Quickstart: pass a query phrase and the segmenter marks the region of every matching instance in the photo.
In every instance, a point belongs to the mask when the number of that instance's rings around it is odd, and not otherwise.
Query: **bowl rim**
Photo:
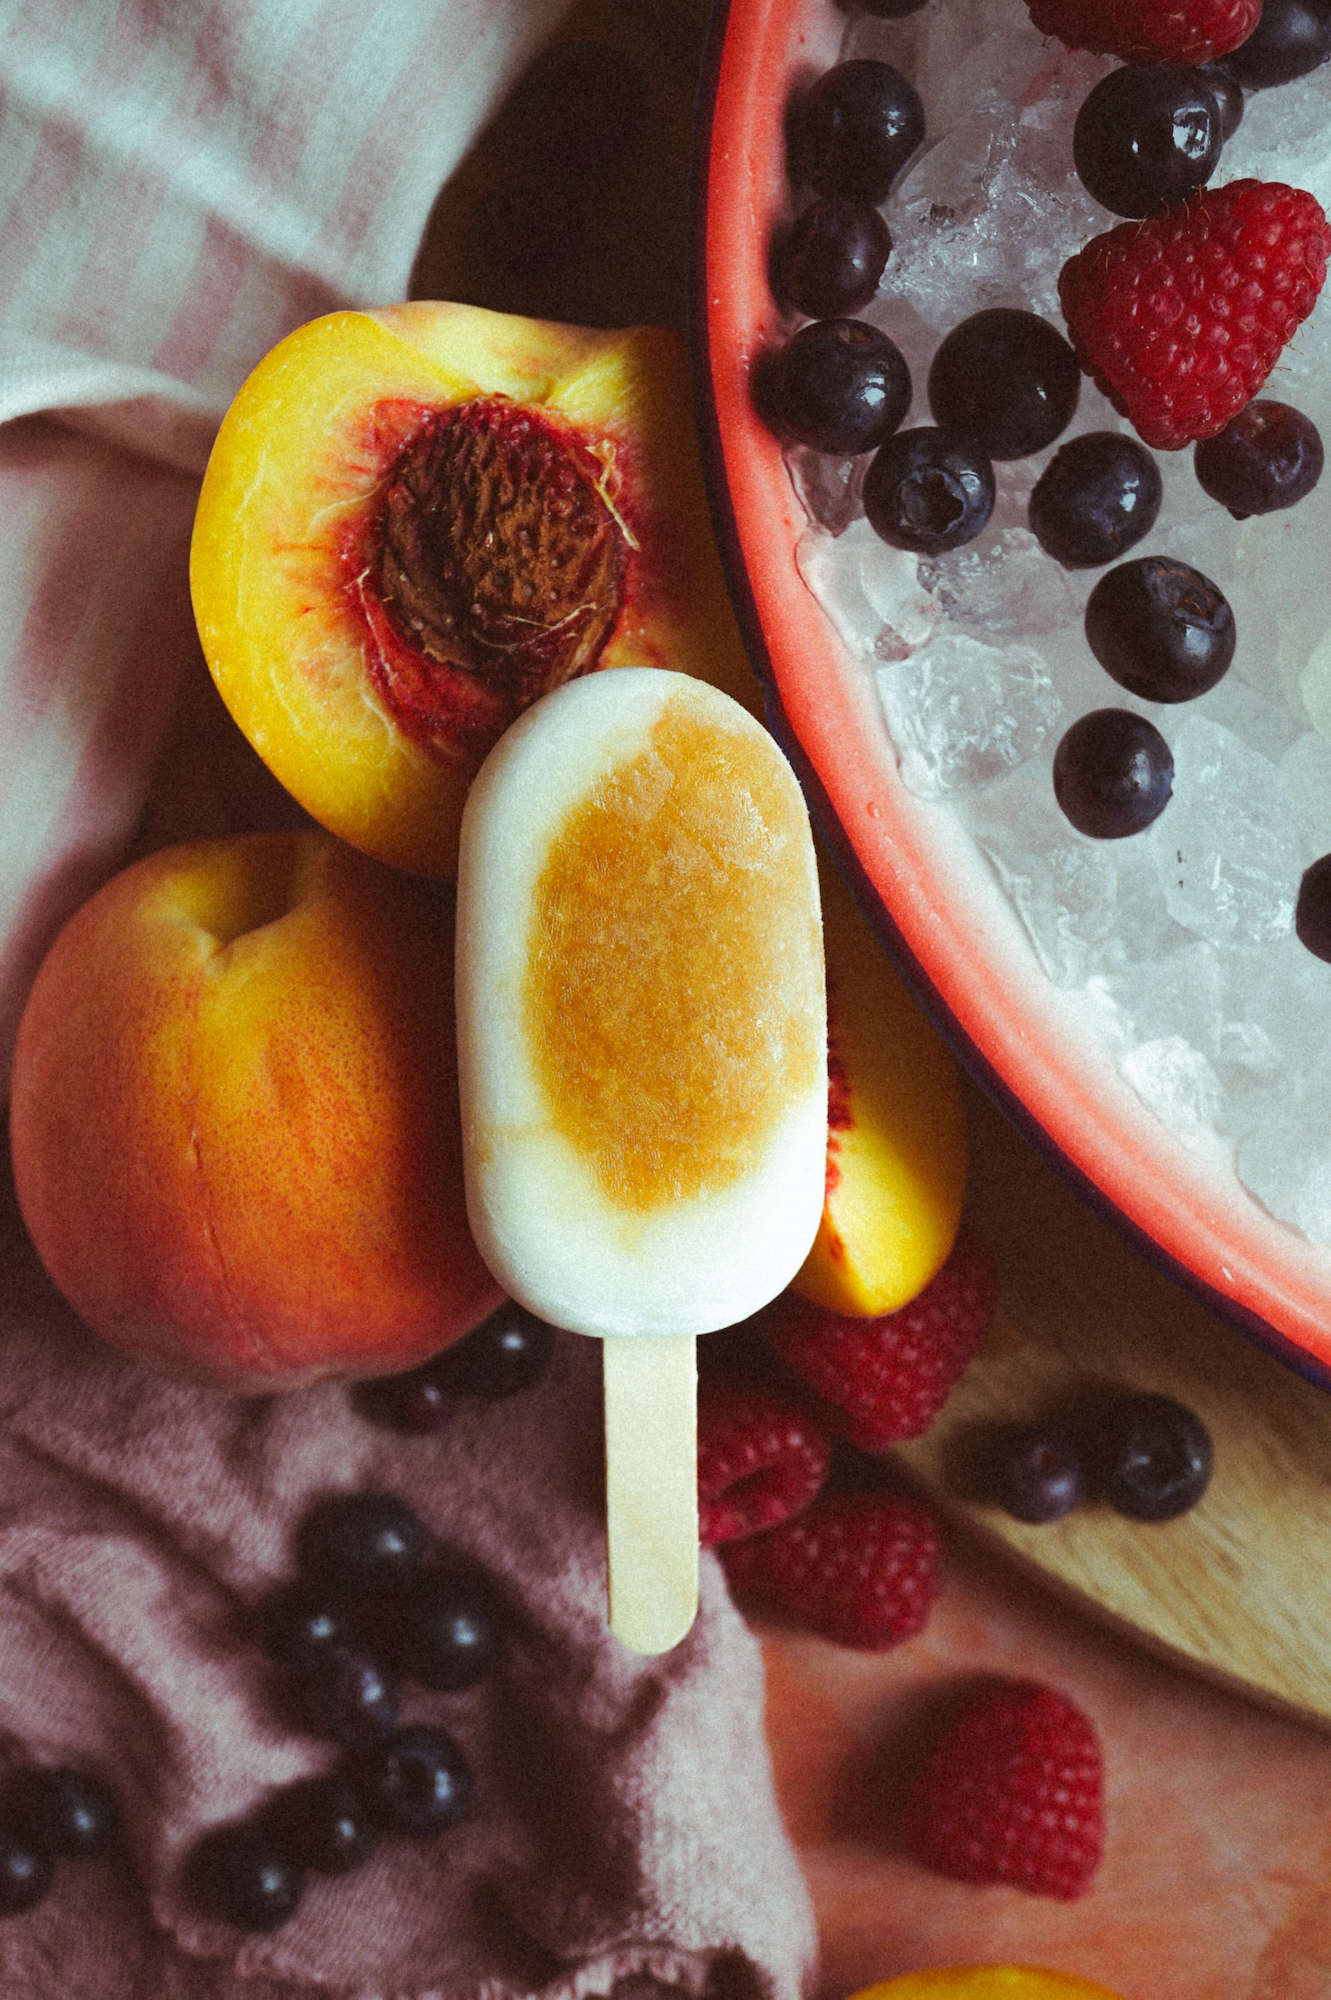
[[[1034,1048],[1028,1009],[1017,1010],[1000,977],[1017,962],[1016,919],[992,909],[980,931],[987,960],[978,968],[975,929],[925,895],[919,868],[926,848],[947,836],[936,809],[911,797],[893,772],[843,768],[832,754],[873,718],[870,675],[850,658],[796,572],[793,546],[806,524],[775,440],[759,415],[753,380],[765,351],[788,329],[766,283],[766,245],[787,201],[781,158],[782,121],[793,82],[833,61],[847,22],[836,24],[832,0],[714,0],[700,74],[690,196],[688,331],[704,477],[731,598],[748,653],[767,696],[768,719],[799,773],[820,832],[917,999],[977,1081],[1087,1199],[1155,1264],[1221,1316],[1318,1386],[1331,1387],[1331,1256],[1264,1213],[1236,1180],[1220,1202],[1204,1167],[1118,1077],[1098,1076],[1053,984],[1044,1002],[1058,1061]],[[1107,1084],[1118,1123],[1105,1130],[1102,1090]]]

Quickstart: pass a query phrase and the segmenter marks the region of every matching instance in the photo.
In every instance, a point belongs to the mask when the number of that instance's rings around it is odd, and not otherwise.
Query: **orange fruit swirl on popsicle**
[[[629,1370],[642,1422],[670,1453],[692,1392],[692,1336],[745,1319],[789,1283],[808,1251],[822,1215],[827,1131],[826,1014],[816,866],[807,812],[795,777],[774,739],[734,701],[704,683],[665,670],[624,668],[579,679],[545,697],[513,724],[482,766],[465,806],[458,882],[457,969],[459,1056],[468,1219],[482,1254],[505,1289],[552,1324],[605,1337],[613,1624],[615,1389]],[[665,1464],[662,1479],[682,1491],[680,1468]],[[667,1384],[674,1384],[676,1422],[667,1417]]]

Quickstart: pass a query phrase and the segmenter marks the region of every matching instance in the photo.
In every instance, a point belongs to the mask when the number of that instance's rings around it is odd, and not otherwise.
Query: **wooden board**
[[[971,1092],[971,1215],[998,1258],[1002,1283],[999,1312],[986,1346],[927,1435],[900,1450],[899,1460],[936,1500],[1100,1615],[1217,1679],[1322,1723],[1331,1722],[1331,1594],[1321,1584],[1331,1534],[1331,1394],[1309,1383],[1176,1286],[1087,1205],[979,1092]],[[1212,1429],[1215,1473],[1201,1504],[1173,1523],[1145,1524],[1124,1519],[1102,1504],[1086,1505],[1059,1522],[1033,1528],[1011,1519],[977,1493],[979,1454],[995,1422],[1045,1416],[1101,1386],[1162,1390],[1193,1406]]]

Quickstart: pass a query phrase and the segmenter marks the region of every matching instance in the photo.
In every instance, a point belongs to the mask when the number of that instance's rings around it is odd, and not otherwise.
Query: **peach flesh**
[[[461,1336],[502,1299],[465,1228],[453,1044],[451,899],[313,831],[194,842],[153,855],[121,872],[73,917],[39,970],[19,1031],[10,1121],[16,1185],[26,1225],[53,1281],[92,1328],[113,1344],[154,1363],[242,1389],[278,1389],[332,1374],[369,1375],[407,1369]]]

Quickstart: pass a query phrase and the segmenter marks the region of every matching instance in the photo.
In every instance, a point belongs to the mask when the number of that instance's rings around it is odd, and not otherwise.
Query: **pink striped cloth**
[[[293,326],[332,308],[400,299],[433,198],[489,114],[564,11],[568,0],[0,0],[0,667],[0,1089],[6,1093],[14,1028],[36,965],[59,923],[117,863],[141,805],[149,769],[195,646],[185,559],[195,493],[215,426],[250,366]]]

